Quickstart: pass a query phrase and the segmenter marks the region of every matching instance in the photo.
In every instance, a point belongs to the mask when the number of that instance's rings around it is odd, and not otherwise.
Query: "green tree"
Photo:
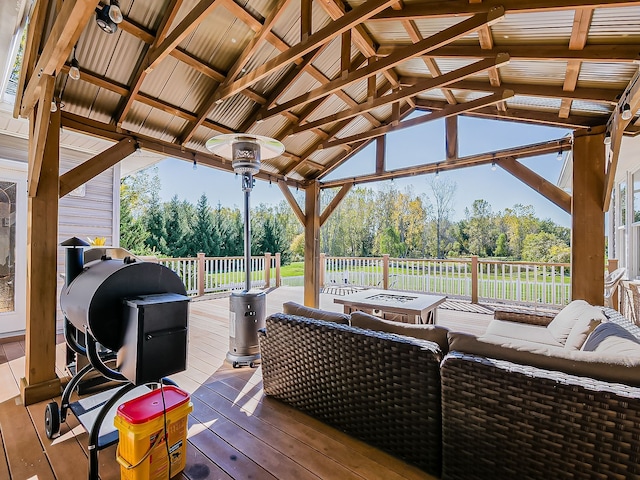
[[[120,188],[120,245],[124,248],[135,254],[144,255],[149,253],[145,241],[148,237],[148,233],[140,220],[133,217],[130,207],[131,203],[130,198],[132,194],[132,188],[122,180]]]
[[[189,203],[179,201],[177,195],[173,196],[170,202],[165,204],[164,213],[167,236],[167,245],[168,255],[172,257],[182,257],[191,253],[187,241],[191,231],[189,223],[190,221]]]
[[[490,205],[486,200],[478,199],[473,202],[471,213],[468,209],[466,210],[467,222],[468,247],[470,253],[476,255],[483,257],[487,257],[492,256],[495,246],[495,239],[493,225],[493,213]]]
[[[433,199],[433,217],[436,241],[435,258],[443,258],[443,252],[449,250],[451,243],[451,238],[447,238],[446,234],[452,224],[450,218],[453,213],[453,203],[457,186],[450,178],[433,177],[430,181],[429,185]]]
[[[143,223],[149,235],[145,241],[145,243],[150,250],[163,255],[168,254],[167,241],[167,233],[165,225],[165,219],[162,207],[160,203],[158,190],[152,192],[150,201],[147,209],[143,217]]]
[[[527,235],[524,242],[522,256],[524,261],[541,262],[550,262],[555,263],[560,259],[565,258],[565,254],[569,253],[569,247],[561,240],[551,233],[543,232]]]
[[[190,233],[188,242],[190,251],[198,253],[202,252],[207,256],[215,257],[220,255],[220,242],[221,244],[220,234],[214,222],[206,194],[203,193],[196,204],[195,220],[192,231]]]
[[[405,254],[405,244],[401,241],[399,233],[392,227],[388,227],[377,234],[375,240],[375,248],[374,253],[378,255],[388,254],[392,257],[403,257]]]
[[[498,237],[496,243],[495,256],[500,257],[507,257],[509,254],[508,244],[507,240],[507,236],[505,233],[501,233]]]
[[[291,243],[289,248],[293,256],[293,260],[296,261],[302,260],[304,257],[305,241],[305,237],[304,233],[300,233],[295,237]]]

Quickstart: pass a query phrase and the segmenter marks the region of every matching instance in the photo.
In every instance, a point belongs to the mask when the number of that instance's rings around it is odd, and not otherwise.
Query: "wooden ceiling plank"
[[[30,147],[28,153],[29,158],[28,163],[28,178],[27,189],[29,197],[36,197],[41,172],[46,141],[49,129],[49,123],[51,112],[51,106],[55,85],[55,77],[50,75],[42,77],[43,87],[40,91],[40,96],[34,111],[31,122],[33,130],[30,134],[29,139]]]
[[[57,17],[31,75],[26,86],[21,102],[20,115],[26,117],[39,99],[42,86],[40,80],[54,74],[61,69],[89,20],[94,13],[98,0],[66,0]]]
[[[571,208],[572,200],[569,194],[511,157],[507,157],[495,162],[502,168],[524,183],[569,214],[571,214]]]
[[[311,35],[305,42],[301,42],[291,47],[281,54],[273,58],[241,78],[226,85],[216,94],[215,101],[227,98],[250,86],[290,64],[293,60],[304,55],[322,45],[329,42],[342,33],[388,7],[395,0],[371,0],[355,8],[339,19]]]
[[[42,0],[32,5],[33,11],[27,29],[27,35],[20,72],[16,89],[16,99],[22,98],[27,80],[31,78],[37,61],[37,56],[43,33],[47,10],[49,2]],[[21,101],[15,101],[13,111],[14,118],[18,118],[20,114]]]
[[[502,19],[501,10],[496,10],[489,14],[483,14],[472,17],[442,31],[420,42],[403,48],[379,61],[350,73],[347,79],[336,79],[312,91],[295,98],[267,111],[269,117],[299,106],[335,92],[352,84],[361,81],[370,76],[391,68],[411,58],[448,43],[475,31],[483,25]]]
[[[427,9],[420,3],[407,5],[401,10],[386,10],[371,17],[370,22],[394,20],[420,20],[456,16],[473,15],[487,11],[491,8],[498,6],[504,7],[505,12],[509,14],[569,10],[589,7],[596,8],[635,6],[640,6],[640,0],[526,0],[489,0],[479,4],[470,4],[465,0],[452,0],[445,2],[431,2]]]
[[[352,188],[352,184],[344,184],[330,202],[325,208],[322,212],[320,216],[320,228],[326,222],[333,212],[339,205]]]
[[[283,182],[277,182],[278,186],[286,199],[293,212],[303,226],[306,222],[306,217],[304,213],[295,199],[289,188],[287,184]]]
[[[506,64],[509,60],[508,55],[499,55],[498,58],[481,60],[479,61],[435,78],[428,79],[410,87],[405,87],[397,92],[381,96],[370,102],[355,105],[348,109],[293,128],[291,133],[298,133],[343,119],[350,118],[375,109],[416,95],[422,92],[448,85],[452,83],[472,75],[485,71],[494,66]]]
[[[486,50],[474,45],[447,45],[421,55],[427,58],[486,58],[501,53],[507,53],[514,59],[532,61],[560,61],[565,62],[571,60],[589,61],[601,63],[634,63],[640,60],[638,45],[623,45],[619,44],[605,45],[588,45],[582,50],[569,50],[567,46],[557,45],[540,44],[535,46],[523,45],[501,45],[490,50]],[[377,54],[381,57],[388,56],[405,47],[401,45],[395,46],[385,45],[379,48]]]
[[[111,147],[79,165],[78,165],[60,176],[60,187],[59,197],[61,198],[119,162],[136,151],[136,142],[130,138],[125,138]]]
[[[593,8],[587,8],[575,10],[571,36],[569,42],[569,50],[582,50],[586,44],[593,14]],[[566,72],[563,87],[564,91],[572,91],[576,88],[582,63],[578,60],[570,60],[567,64]],[[563,99],[559,111],[559,117],[566,118],[570,115],[572,103],[571,99]]]
[[[222,0],[201,0],[167,36],[163,40],[157,39],[153,46],[149,51],[146,60],[145,70],[148,73],[156,67],[174,49],[199,26],[201,22],[209,16],[220,4]],[[167,19],[176,13],[168,10],[163,18]]]
[[[429,164],[398,169],[384,172],[383,174],[370,174],[358,177],[357,183],[368,183],[391,179],[395,179],[433,173],[437,170],[446,171],[478,165],[482,165],[501,161],[507,158],[527,158],[571,149],[571,138],[563,138],[546,142],[528,145],[469,156],[448,161],[434,162]],[[321,189],[338,187],[353,182],[353,178],[347,178],[321,182]]]
[[[439,111],[403,122],[395,126],[387,125],[369,130],[369,131],[358,134],[336,139],[323,143],[323,148],[332,148],[341,145],[355,142],[379,136],[388,133],[418,125],[437,119],[459,114],[465,112],[478,108],[485,107],[504,100],[513,96],[513,91],[505,91],[502,94],[498,93],[492,94],[482,98],[460,104],[450,105]]]

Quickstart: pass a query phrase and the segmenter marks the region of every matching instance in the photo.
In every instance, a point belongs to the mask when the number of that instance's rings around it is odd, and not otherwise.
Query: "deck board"
[[[217,298],[204,297],[192,300],[189,307],[189,340],[187,369],[171,378],[192,395],[194,411],[189,417],[189,428],[186,469],[175,478],[184,480],[221,479],[317,479],[334,478],[358,480],[421,480],[434,478],[403,461],[349,436],[281,402],[263,395],[261,369],[233,368],[224,360],[228,347],[229,300],[225,297]],[[0,343],[0,440],[0,479],[21,480],[32,478],[40,480],[85,480],[88,468],[87,445],[88,436],[73,414],[69,413],[58,438],[47,440],[44,430],[45,401],[25,408],[19,402],[19,378],[24,375],[24,342]],[[455,330],[478,334],[484,333],[491,316],[468,311],[439,310],[438,323]],[[285,301],[303,302],[303,289],[299,287],[281,287],[268,292],[266,310],[268,314],[280,311]],[[120,468],[115,459],[116,446],[112,446],[99,452],[100,480],[116,480],[120,478]],[[56,373],[65,375],[65,344],[59,343],[56,353]],[[320,294],[320,306],[328,310],[342,312],[342,305],[333,303],[334,295]],[[65,341],[58,335],[58,342]]]

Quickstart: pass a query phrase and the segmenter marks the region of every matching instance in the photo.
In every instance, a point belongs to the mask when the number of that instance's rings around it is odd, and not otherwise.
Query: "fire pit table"
[[[344,313],[349,314],[354,311],[360,311],[378,316],[384,319],[408,323],[419,323],[436,324],[437,307],[446,300],[446,296],[421,294],[386,290],[368,289],[346,296],[334,299],[334,303],[343,304]]]

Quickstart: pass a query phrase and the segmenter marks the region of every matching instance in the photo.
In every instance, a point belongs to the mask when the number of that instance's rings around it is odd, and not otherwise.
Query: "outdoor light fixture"
[[[106,33],[111,34],[117,31],[117,25],[123,21],[123,17],[117,0],[111,0],[110,4],[104,5],[102,8],[96,7],[96,21],[99,27]]]
[[[496,167],[497,169],[496,165],[495,160],[493,163],[492,161],[491,169],[492,171],[496,171]]]
[[[50,111],[53,113],[57,111],[58,107],[55,101],[56,100],[52,100],[50,107]]]
[[[193,170],[197,170],[197,162],[195,157],[194,156],[193,163]]]
[[[557,154],[557,161],[562,161],[563,157],[563,151],[561,150],[559,150]]]
[[[608,130],[607,130],[604,137],[604,144],[606,145],[610,145],[611,143],[611,132]]]
[[[629,120],[633,117],[629,103],[625,103],[622,108],[621,113],[621,118],[625,120]]]
[[[79,63],[76,57],[76,48],[74,45],[73,56],[73,57],[71,61],[71,66],[68,74],[71,79],[76,80],[76,81],[80,79],[80,76]]]
[[[440,175],[439,170],[437,167],[435,173],[435,178],[438,179]]]

